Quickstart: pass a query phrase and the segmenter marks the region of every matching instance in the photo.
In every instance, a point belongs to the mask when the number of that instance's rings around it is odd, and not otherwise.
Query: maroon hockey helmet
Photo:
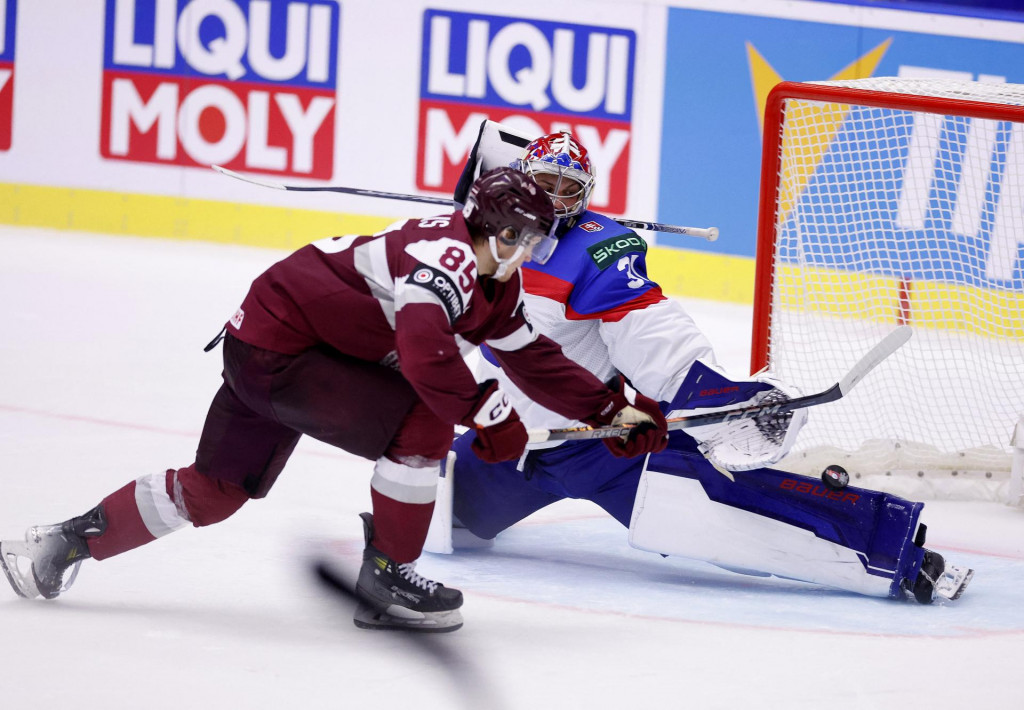
[[[532,247],[531,260],[544,264],[552,253],[557,242],[554,236],[556,221],[553,205],[547,195],[530,176],[508,167],[499,167],[482,174],[471,186],[463,212],[466,221],[474,235],[499,241],[503,244],[524,249]]]

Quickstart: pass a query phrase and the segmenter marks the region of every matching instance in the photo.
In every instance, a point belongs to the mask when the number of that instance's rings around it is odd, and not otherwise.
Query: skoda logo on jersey
[[[587,247],[588,252],[599,269],[603,270],[615,263],[622,255],[632,252],[646,252],[647,244],[642,238],[634,234],[630,234],[609,238]],[[625,267],[620,266],[620,270]]]
[[[592,161],[600,167],[601,176],[591,197],[592,208],[621,214],[626,205],[637,33],[624,28],[585,25],[523,17],[512,17],[429,9],[424,12],[420,95],[417,185],[420,189],[452,193],[484,119],[512,124],[527,133],[539,136],[568,128],[586,145]]]
[[[15,32],[17,9],[17,0],[0,0],[0,151],[8,151],[11,146],[12,133],[15,57]]]
[[[233,169],[304,177],[329,178],[333,172],[335,106],[340,8],[334,0],[106,0],[100,154],[109,159],[192,166],[224,165]]]

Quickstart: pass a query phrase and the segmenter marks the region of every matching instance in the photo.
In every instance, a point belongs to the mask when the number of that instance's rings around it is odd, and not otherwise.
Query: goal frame
[[[771,322],[773,272],[778,234],[777,214],[779,178],[781,167],[784,109],[784,102],[789,99],[832,102],[901,110],[915,110],[949,115],[1024,123],[1024,107],[971,100],[912,95],[830,85],[784,81],[774,87],[767,99],[764,118],[755,268],[753,321],[751,347],[751,373],[759,372],[768,366]]]
[[[750,359],[751,374],[765,370],[772,361],[771,342],[777,249],[784,224],[777,218],[781,204],[785,138],[786,100],[793,100],[907,111],[1012,123],[1024,126],[1024,105],[972,98],[931,96],[827,83],[781,82],[769,93],[764,112],[755,266],[754,296]],[[1024,507],[1024,408],[1017,422],[1011,425],[1013,433],[1012,440],[1007,442],[1011,458],[1009,464],[1009,488],[1002,497],[1003,502]],[[900,285],[900,300],[893,326],[902,325],[904,291]],[[874,477],[874,483],[891,480]],[[990,478],[993,474],[986,472],[983,476]],[[954,469],[951,476],[956,477],[958,472]],[[884,489],[888,482],[878,485]]]

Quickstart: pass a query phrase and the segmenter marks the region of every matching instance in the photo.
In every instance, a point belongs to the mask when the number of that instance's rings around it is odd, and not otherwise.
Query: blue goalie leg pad
[[[489,464],[478,458],[471,447],[476,434],[471,431],[459,437],[454,443],[452,449],[457,455],[454,470],[453,515],[462,525],[479,538],[492,539],[499,533],[536,511],[564,497],[538,488],[523,471],[517,470],[517,461]]]
[[[457,439],[452,447],[455,452],[453,510],[455,517],[476,536],[492,538],[515,523],[542,508],[565,498],[587,499],[600,506],[622,524],[628,527],[644,458],[620,458],[613,456],[602,442],[596,440],[566,442],[559,446],[530,452],[520,468],[515,460],[494,465],[481,461],[471,449],[474,432],[468,432]]]
[[[765,468],[722,474],[697,453],[671,448],[650,457],[646,470],[696,480],[709,498],[716,503],[772,519],[811,532],[817,537],[853,551],[861,561],[867,574],[890,579],[889,597],[903,597],[905,583],[911,586],[921,565],[925,550],[915,544],[915,533],[923,506],[890,494],[855,487],[833,490],[817,479]]]

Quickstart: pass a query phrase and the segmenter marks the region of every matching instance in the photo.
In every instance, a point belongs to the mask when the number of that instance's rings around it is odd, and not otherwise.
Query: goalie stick
[[[227,176],[256,185],[278,190],[312,192],[329,192],[385,199],[399,200],[441,205],[452,207],[454,202],[447,198],[380,191],[375,190],[337,186],[306,186],[288,185],[271,181],[254,179],[218,165],[211,165],[212,169]],[[704,238],[709,242],[717,240],[720,231],[716,227],[704,228],[680,226],[621,218],[614,218],[616,222],[630,229],[639,229]]]
[[[678,430],[735,420],[750,419],[768,415],[774,415],[835,401],[846,395],[869,372],[909,340],[913,332],[911,327],[906,325],[898,327],[888,334],[855,364],[842,379],[827,389],[817,393],[798,397],[782,402],[751,406],[729,407],[699,411],[690,415],[667,419],[668,430]],[[626,436],[635,425],[592,428],[587,427],[551,430],[529,430],[529,443],[539,443],[548,441],[608,438]]]

